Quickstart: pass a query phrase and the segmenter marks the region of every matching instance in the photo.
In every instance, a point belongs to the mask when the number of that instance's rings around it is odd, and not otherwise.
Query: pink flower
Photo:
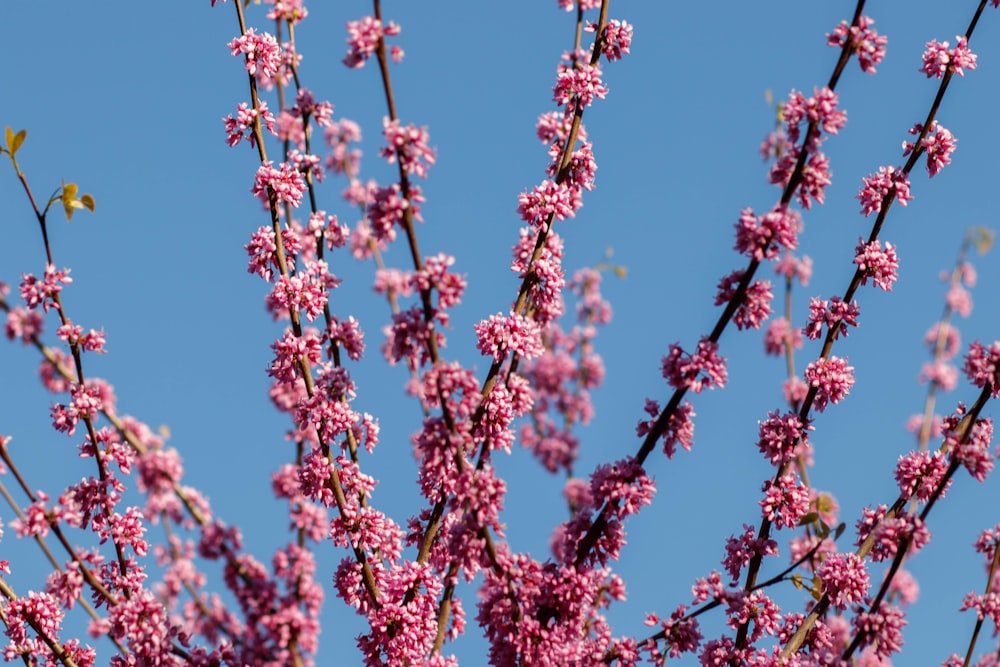
[[[770,281],[754,281],[748,286],[741,302],[733,316],[733,321],[740,330],[749,328],[758,329],[771,313],[770,303],[773,298]],[[715,302],[716,306],[727,304],[736,295],[736,289],[743,277],[745,271],[740,269],[724,277],[719,283]]]
[[[957,44],[950,54],[953,71],[960,76],[964,76],[964,69],[972,70],[976,68],[976,64],[977,56],[969,50],[967,37],[963,36],[957,37]]]
[[[663,357],[661,363],[662,375],[675,390],[685,388],[699,394],[704,388],[724,387],[727,377],[725,358],[718,355],[718,345],[705,337],[699,341],[697,352],[688,356],[676,343],[671,345],[667,356]]]
[[[308,9],[303,5],[304,0],[271,0],[275,3],[266,16],[269,20],[286,21],[293,25],[298,23],[308,16]]]
[[[993,434],[993,423],[991,418],[981,419],[976,420],[964,439],[956,438],[956,431],[959,422],[956,414],[945,419],[946,426],[945,447],[951,449],[952,457],[963,465],[972,477],[982,483],[994,466],[994,456],[990,450]]]
[[[995,341],[987,347],[976,341],[970,344],[966,357],[963,369],[971,383],[980,388],[990,387],[992,396],[996,398],[1000,392],[1000,341]]]
[[[832,355],[829,359],[820,358],[809,364],[804,373],[806,380],[812,388],[817,390],[814,405],[816,411],[823,412],[829,403],[836,404],[848,394],[855,381],[854,376],[854,367],[848,366],[846,360]]]
[[[912,200],[908,175],[900,167],[882,166],[877,173],[863,178],[863,185],[857,197],[861,201],[863,214],[868,217],[874,212],[878,212],[882,207],[884,199],[892,193],[902,206],[906,206],[908,201]]]
[[[56,305],[55,299],[62,290],[63,285],[72,283],[72,278],[69,277],[70,269],[59,271],[55,269],[53,265],[49,264],[45,268],[44,277],[40,280],[31,274],[22,274],[22,281],[20,285],[20,295],[29,309],[34,309],[41,305],[44,311],[48,312],[49,308]]]
[[[604,99],[609,91],[601,79],[602,71],[599,65],[591,65],[588,61],[574,65],[560,64],[558,69],[557,82],[553,90],[553,101],[562,106],[573,104],[573,108],[580,108],[590,106],[595,98]]]
[[[961,343],[961,338],[959,330],[955,327],[949,324],[942,322],[938,322],[931,327],[926,334],[924,340],[933,353],[937,348],[939,339],[943,339],[943,346],[939,357],[944,360],[952,359],[959,351]]]
[[[801,349],[803,344],[802,335],[802,330],[796,327],[792,327],[785,317],[777,317],[771,321],[765,332],[764,338],[765,352],[770,355],[780,356],[786,354],[790,344],[792,349]]]
[[[866,16],[860,16],[856,25],[850,26],[843,20],[827,37],[829,46],[843,47],[847,45],[851,52],[857,55],[860,67],[865,72],[872,74],[876,73],[875,65],[879,64],[884,58],[886,50],[887,37],[880,35],[871,27],[875,21]]]
[[[256,137],[254,133],[254,123],[258,115],[258,111],[251,108],[245,102],[238,105],[236,119],[231,115],[223,120],[227,134],[227,143],[232,147],[244,139],[249,142],[251,147],[256,147]],[[275,117],[269,112],[265,100],[259,102],[259,114],[264,124],[264,129],[276,136],[274,127]]]
[[[947,458],[943,452],[937,451],[932,453],[927,451],[918,452],[914,451],[899,458],[895,473],[895,477],[902,498],[908,499],[915,496],[920,502],[926,502],[935,491],[943,479],[948,465]],[[944,496],[943,490],[940,497]]]
[[[810,496],[809,489],[800,483],[795,475],[789,474],[780,478],[775,482],[771,480],[766,481],[763,487],[764,497],[759,503],[762,510],[762,517],[771,522],[778,528],[797,526],[800,520],[810,511]]]
[[[852,605],[862,603],[868,592],[870,585],[870,577],[863,560],[854,553],[835,553],[827,555],[824,561],[815,572],[822,582],[823,591],[829,598],[831,604],[839,610],[843,610]]]
[[[499,313],[475,325],[478,341],[476,346],[484,355],[493,357],[498,364],[508,353],[515,354],[525,359],[530,359],[543,353],[540,330],[537,324],[517,313],[513,313],[508,318]]]
[[[297,208],[300,204],[306,188],[305,180],[299,171],[287,163],[282,163],[280,169],[275,169],[270,161],[261,165],[256,174],[254,184],[250,191],[263,202],[265,206],[269,204],[270,192],[273,192],[277,200],[284,201]]]
[[[963,317],[968,317],[971,313],[973,305],[971,295],[966,289],[956,282],[950,287],[946,297],[946,304],[952,311]]]
[[[576,214],[572,195],[565,184],[558,184],[550,180],[546,180],[529,192],[523,192],[518,196],[519,204],[517,210],[522,219],[538,228],[543,227],[551,217],[557,220],[563,220]]]
[[[676,452],[676,447],[679,443],[684,450],[690,451],[693,445],[694,426],[693,419],[695,413],[691,404],[685,400],[670,416],[666,428],[661,437],[663,444],[663,449],[668,459],[672,459]],[[636,427],[637,437],[643,437],[653,431],[656,422],[660,414],[660,406],[656,401],[646,398],[645,412],[652,418],[647,421],[640,421]]]
[[[389,145],[380,150],[380,156],[387,158],[388,163],[393,164],[398,157],[401,166],[406,173],[423,178],[427,178],[428,168],[436,162],[436,152],[428,146],[429,134],[426,127],[417,128],[413,125],[401,127],[399,121],[383,118],[383,133]]]
[[[783,255],[778,261],[774,263],[773,268],[776,274],[784,277],[789,281],[797,278],[802,286],[807,286],[812,274],[812,259],[805,255],[801,259],[789,252]]]
[[[25,345],[30,344],[34,338],[40,336],[43,330],[44,316],[36,310],[29,310],[22,306],[17,306],[8,311],[4,328],[6,337],[12,341],[19,337]]]
[[[825,324],[828,331],[834,331],[833,340],[837,340],[841,335],[848,336],[848,326],[858,327],[857,319],[859,312],[859,306],[855,300],[850,305],[842,301],[839,297],[835,296],[829,301],[824,300],[814,297],[810,299],[810,308],[809,323],[805,328],[805,333],[810,340],[816,340],[822,333]]]
[[[348,52],[342,62],[350,68],[361,68],[376,50],[379,42],[385,36],[396,36],[400,34],[401,30],[399,26],[391,22],[383,28],[382,22],[368,15],[356,21],[348,21],[346,25],[348,34]]]
[[[866,285],[870,277],[875,286],[879,287],[886,291],[891,291],[892,285],[897,279],[899,264],[894,245],[887,241],[883,251],[881,242],[877,239],[866,245],[860,237],[856,250],[856,255],[853,261],[863,273],[862,280],[862,285]]]
[[[809,449],[808,432],[814,429],[808,419],[804,423],[797,412],[789,412],[781,416],[778,411],[768,413],[768,420],[759,423],[759,437],[757,445],[761,452],[774,466],[781,466]]]
[[[925,149],[927,157],[927,167],[930,178],[938,174],[944,166],[951,163],[951,155],[954,151],[957,142],[951,132],[942,126],[936,120],[932,124],[931,129],[921,141],[921,146]],[[913,135],[919,135],[923,128],[921,124],[917,123],[908,132]],[[914,147],[912,142],[904,142],[904,157],[910,154]]]
[[[253,28],[249,28],[243,36],[234,39],[228,44],[233,56],[244,54],[247,71],[252,75],[257,75],[259,69],[260,75],[267,79],[274,78],[282,62],[281,49],[274,37],[268,33],[258,35]]]
[[[734,583],[739,580],[739,574],[742,568],[747,565],[754,556],[776,555],[778,551],[777,544],[773,539],[758,539],[753,525],[744,524],[742,534],[728,538],[726,545],[726,555],[723,561],[724,567]]]
[[[926,50],[922,56],[923,64],[919,70],[925,73],[928,78],[935,76],[941,78],[950,66],[957,75],[964,76],[964,69],[975,70],[977,56],[968,48],[967,37],[957,37],[958,42],[955,49],[948,51],[949,41],[939,43],[936,39],[926,43]]]
[[[901,651],[903,643],[902,629],[907,624],[903,610],[884,603],[874,612],[863,612],[854,617],[854,625],[858,636],[863,637],[860,647],[869,647],[878,658],[887,659],[894,653]]]
[[[633,33],[633,26],[626,21],[620,21],[616,19],[611,19],[605,25],[602,37],[601,46],[603,54],[609,62],[622,59],[623,55],[629,54]],[[585,31],[590,32],[596,32],[598,25],[594,22],[588,22]]]
[[[784,250],[794,250],[798,244],[798,235],[802,227],[801,219],[798,213],[780,206],[758,218],[750,208],[743,209],[736,225],[736,242],[734,248],[737,252],[757,260],[774,259]]]

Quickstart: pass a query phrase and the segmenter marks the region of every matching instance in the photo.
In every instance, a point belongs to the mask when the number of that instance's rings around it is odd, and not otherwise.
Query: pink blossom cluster
[[[805,379],[808,384],[816,393],[813,405],[817,411],[823,412],[829,403],[835,404],[844,399],[855,382],[854,373],[854,367],[847,365],[847,360],[834,356],[827,358],[821,358],[809,364],[804,373]]]
[[[870,216],[874,212],[882,211],[886,199],[890,201],[894,198],[903,206],[913,199],[910,193],[910,183],[908,175],[902,168],[890,166],[881,166],[877,173],[869,175],[863,178],[863,184],[857,196],[861,203],[861,211],[866,216]]]
[[[609,62],[620,60],[629,53],[633,34],[633,26],[626,21],[611,19],[605,25],[601,43],[601,52]],[[586,32],[596,32],[598,25],[594,22],[588,22]]]
[[[386,37],[398,36],[402,29],[392,21],[385,25],[379,20],[370,16],[365,16],[356,21],[348,21],[346,25],[348,33],[347,41],[349,49],[342,63],[351,68],[361,68],[375,52],[380,42]],[[401,51],[392,52],[399,55],[394,58],[398,61],[401,57]]]
[[[258,34],[254,28],[249,28],[242,36],[235,38],[228,44],[233,56],[244,55],[246,68],[250,75],[259,75],[265,79],[271,79],[275,77],[282,62],[281,48],[274,37],[268,33]]]
[[[252,148],[256,146],[256,137],[254,130],[256,118],[260,117],[266,130],[275,135],[275,119],[268,109],[266,101],[260,100],[259,109],[250,108],[245,102],[238,105],[236,119],[231,115],[223,119],[227,135],[227,142],[232,148],[242,140],[246,140]]]
[[[667,355],[661,359],[661,368],[663,376],[674,389],[689,389],[695,393],[699,393],[705,388],[723,388],[727,382],[726,359],[718,355],[718,344],[705,337],[699,343],[695,352],[691,354],[685,353],[678,344],[672,344]]]
[[[949,69],[960,76],[964,76],[964,69],[972,70],[976,68],[977,56],[969,50],[967,36],[956,37],[957,43],[954,49],[949,49],[949,41],[939,42],[935,40],[927,42],[925,51],[922,57],[923,64],[919,70],[929,78],[933,77],[942,78]]]
[[[69,277],[69,269],[57,270],[52,265],[48,263],[41,280],[31,274],[22,274],[22,280],[20,286],[20,295],[27,308],[32,310],[40,306],[47,313],[50,307],[55,306],[58,295],[62,290],[63,285],[72,283],[72,278]]]
[[[837,340],[842,334],[845,338],[849,332],[848,327],[858,327],[859,306],[856,301],[845,303],[840,297],[834,296],[829,300],[825,300],[814,297],[810,299],[810,307],[809,321],[804,330],[807,337],[811,340],[817,340],[822,334],[825,327],[831,340]]]
[[[300,204],[306,188],[305,180],[300,172],[288,163],[282,163],[279,169],[274,168],[271,162],[264,162],[257,171],[251,193],[260,199],[266,206],[273,195],[277,201],[283,201],[297,208]]]
[[[951,163],[951,155],[955,150],[957,141],[949,130],[940,125],[937,121],[934,121],[925,136],[920,140],[920,144],[926,153],[927,159],[927,169],[930,177],[937,175],[944,166]],[[917,123],[909,130],[909,134],[919,136],[923,131],[923,124]],[[904,142],[904,157],[910,154],[914,149],[914,144],[910,142]]]
[[[411,124],[403,128],[398,120],[390,120],[386,117],[383,121],[383,133],[389,146],[381,148],[380,155],[386,158],[390,164],[395,163],[398,157],[400,166],[406,174],[415,175],[421,178],[427,178],[428,168],[436,162],[436,152],[429,147],[429,134],[426,127],[417,128]]]
[[[876,73],[876,66],[884,59],[886,52],[887,37],[881,35],[871,26],[876,22],[867,16],[860,16],[854,25],[849,25],[846,21],[842,21],[827,37],[828,45],[842,48],[846,46],[858,59],[860,68],[871,75]]]
[[[898,270],[899,264],[895,247],[892,243],[886,242],[884,249],[880,240],[874,240],[869,243],[865,243],[860,237],[856,248],[854,262],[862,273],[862,285],[867,284],[868,280],[872,281],[874,285],[886,291],[891,291],[893,285],[898,278]]]

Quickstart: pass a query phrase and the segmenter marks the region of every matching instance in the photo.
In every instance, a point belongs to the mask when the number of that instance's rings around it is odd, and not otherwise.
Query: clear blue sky
[[[107,330],[109,355],[86,359],[91,372],[115,384],[120,410],[169,429],[185,460],[188,482],[206,491],[219,517],[242,527],[249,547],[264,561],[287,538],[280,506],[270,498],[269,475],[290,456],[285,420],[268,406],[266,369],[276,329],[263,309],[263,283],[246,273],[243,243],[268,219],[248,192],[258,160],[248,146],[227,147],[221,119],[248,97],[242,64],[225,47],[238,31],[233,6],[197,3],[6,3],[0,123],[30,132],[19,158],[39,198],[66,179],[96,196],[97,214],[50,220],[56,263],[73,269],[64,300],[78,323]],[[658,360],[674,340],[690,346],[716,322],[715,283],[744,262],[732,250],[732,227],[743,207],[766,210],[777,200],[757,148],[774,121],[764,91],[778,98],[825,83],[837,57],[823,36],[853,11],[853,2],[686,3],[612,0],[610,14],[636,25],[632,56],[604,68],[610,94],[584,117],[599,164],[597,186],[577,218],[562,224],[569,269],[595,264],[611,246],[628,279],[605,281],[616,317],[597,342],[609,372],[595,397],[597,417],[586,433],[580,471],[634,451],[644,397],[667,398]],[[487,370],[475,351],[472,323],[507,307],[516,292],[508,252],[517,235],[516,195],[542,179],[547,157],[533,134],[536,116],[550,109],[555,66],[572,41],[573,20],[550,0],[516,0],[504,3],[384,3],[384,16],[401,24],[406,60],[392,71],[402,121],[428,126],[439,157],[426,184],[420,240],[423,253],[450,252],[470,281],[465,303],[454,313],[447,354]],[[910,206],[892,209],[882,237],[899,246],[901,280],[890,295],[869,287],[860,292],[861,326],[836,348],[858,368],[850,398],[816,419],[814,484],[835,494],[850,527],[864,505],[894,500],[893,465],[914,442],[902,424],[923,405],[924,388],[915,381],[926,356],[922,336],[942,310],[944,290],[938,271],[950,267],[968,225],[1000,226],[995,213],[997,135],[993,126],[1000,92],[1000,13],[989,9],[971,43],[980,68],[953,82],[938,118],[959,140],[953,163],[932,181],[915,171]],[[721,340],[731,370],[728,388],[696,396],[695,451],[650,461],[659,489],[655,503],[629,524],[629,545],[620,564],[630,598],[610,613],[616,634],[645,635],[644,613],[666,614],[689,600],[692,580],[719,566],[725,537],[758,518],[758,487],[772,472],[755,448],[756,421],[781,405],[782,363],[762,355],[761,333],[731,330]],[[924,117],[937,87],[917,71],[924,42],[963,34],[976,2],[872,2],[866,11],[889,40],[887,58],[873,78],[851,62],[838,88],[849,124],[825,146],[835,175],[824,206],[806,212],[801,251],[815,259],[814,280],[795,296],[800,321],[809,297],[842,294],[852,272],[853,247],[871,228],[854,199],[862,177],[884,164],[898,164],[907,129]],[[998,481],[976,486],[965,474],[929,519],[935,541],[911,564],[922,589],[898,664],[935,664],[965,647],[975,618],[956,612],[964,593],[984,586],[979,556],[969,546],[981,529],[1000,522]],[[419,427],[419,408],[401,397],[405,371],[385,367],[376,354],[387,308],[370,294],[371,268],[342,256],[332,268],[346,283],[335,295],[334,312],[360,318],[369,335],[369,359],[354,372],[360,391],[357,406],[380,417],[384,441],[366,468],[382,480],[374,501],[403,523],[417,499],[408,436]],[[365,131],[364,175],[387,180],[392,172],[376,156],[384,107],[376,68],[345,69],[344,22],[370,11],[369,3],[314,3],[298,31],[304,83]],[[0,434],[14,435],[13,454],[51,495],[90,472],[75,457],[69,440],[48,428],[49,397],[37,386],[35,354],[7,344],[0,353]],[[552,526],[564,517],[557,485],[521,450],[498,466],[509,478],[506,519],[512,547],[544,558]],[[36,227],[9,164],[0,168],[3,221],[0,279],[15,287],[22,272],[40,272],[44,257]],[[974,260],[981,276],[972,317],[959,323],[964,341],[1000,339],[996,252]],[[319,664],[331,664],[360,627],[329,590]],[[454,650],[467,665],[483,664],[483,643],[472,623]],[[321,190],[321,206],[353,224],[355,214],[337,197],[343,184],[332,179]],[[321,581],[327,582],[342,552],[320,546]],[[42,587],[14,562],[17,590]],[[963,382],[941,409],[976,396]],[[271,31],[260,7],[250,7],[251,24]],[[797,359],[803,369],[819,346],[808,344]],[[404,266],[408,256],[398,247],[386,260]],[[2,550],[21,553],[10,530]],[[475,593],[465,591],[470,620],[475,614]],[[788,610],[802,607],[793,594],[782,599]]]

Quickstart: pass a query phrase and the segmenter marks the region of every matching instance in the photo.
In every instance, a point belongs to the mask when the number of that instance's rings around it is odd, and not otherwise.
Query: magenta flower
[[[856,247],[856,255],[853,261],[863,273],[861,285],[865,285],[870,278],[874,285],[886,291],[891,291],[893,283],[897,280],[899,264],[894,245],[886,241],[884,251],[880,240],[876,240],[866,245],[860,237],[859,243]]]
[[[299,171],[287,163],[282,163],[280,169],[275,169],[270,161],[261,165],[258,169],[251,192],[256,196],[267,206],[270,198],[269,192],[273,192],[277,200],[284,201],[297,208],[300,204],[306,188],[305,180]]]
[[[906,206],[908,201],[912,200],[909,178],[902,168],[890,166],[882,166],[877,173],[863,178],[863,185],[857,197],[861,201],[863,214],[867,217],[881,209],[884,200],[891,192],[902,206]]]
[[[768,413],[768,420],[759,423],[759,437],[757,445],[761,452],[774,466],[781,466],[809,449],[808,431],[815,430],[808,419],[804,423],[797,412],[789,412],[781,416],[778,411]]]
[[[246,102],[238,104],[237,116],[235,120],[231,114],[223,120],[227,134],[227,143],[232,147],[244,139],[250,143],[251,147],[256,147],[256,137],[253,131],[255,119],[258,115],[258,111],[249,107]],[[259,114],[264,124],[264,128],[272,134],[276,134],[274,127],[275,119],[268,109],[265,101],[261,99]]]
[[[626,21],[620,21],[616,19],[611,19],[606,23],[601,44],[603,54],[609,62],[622,59],[623,55],[629,54],[633,33],[633,26]],[[596,32],[597,24],[591,21],[587,23],[586,32]]]
[[[693,418],[696,414],[693,410],[693,406],[685,400],[669,417],[667,427],[661,438],[663,442],[663,450],[668,459],[672,459],[676,452],[676,447],[679,443],[685,451],[690,451],[693,445],[694,425]],[[644,410],[652,418],[647,421],[642,420],[637,424],[636,431],[638,437],[644,437],[653,430],[654,425],[660,413],[660,407],[657,401],[647,398]]]
[[[557,82],[553,90],[553,99],[559,106],[566,106],[573,102],[572,108],[580,108],[590,106],[595,98],[604,99],[609,91],[601,79],[602,71],[599,65],[591,65],[587,61],[574,66],[563,63],[558,67]]]
[[[740,330],[749,328],[758,329],[772,312],[770,303],[773,298],[770,281],[762,280],[751,283],[747,288],[744,297],[733,316],[733,321]],[[746,271],[740,269],[722,278],[719,283],[715,301],[716,306],[727,304],[735,295],[737,287]]]
[[[802,227],[801,218],[798,213],[780,206],[758,218],[754,216],[752,208],[743,209],[736,225],[736,242],[734,248],[737,252],[757,260],[774,259],[784,250],[794,250],[798,244],[798,235]]]
[[[921,141],[921,146],[925,149],[927,157],[927,167],[930,178],[938,174],[944,166],[951,163],[951,155],[955,149],[957,141],[949,131],[934,120],[929,131]],[[908,132],[913,135],[919,135],[923,128],[921,124],[917,123]],[[904,157],[913,151],[913,142],[906,142],[904,146]]]
[[[22,274],[22,281],[20,285],[20,295],[29,309],[34,309],[41,305],[44,311],[48,312],[49,308],[55,306],[55,298],[62,290],[63,285],[72,283],[72,278],[69,277],[70,269],[59,271],[50,264],[46,266],[43,278],[39,280],[33,274]]]
[[[492,356],[495,362],[501,362],[507,353],[516,354],[524,359],[531,359],[541,354],[544,350],[541,340],[541,331],[537,324],[516,312],[507,317],[499,313],[474,325],[478,339],[476,347],[486,356]]]
[[[413,125],[401,127],[398,120],[391,120],[383,118],[383,133],[388,143],[388,147],[383,147],[380,151],[380,156],[385,157],[390,164],[394,163],[398,157],[400,164],[405,172],[423,178],[427,178],[428,168],[436,162],[436,152],[428,146],[429,134],[426,127],[417,128]]]
[[[822,583],[822,590],[829,598],[831,604],[839,610],[843,610],[852,605],[862,603],[867,595],[870,585],[870,576],[865,565],[864,560],[853,553],[835,553],[827,555],[824,561],[817,569],[816,573]]]
[[[970,344],[966,357],[963,369],[971,383],[980,388],[990,387],[992,396],[996,398],[1000,393],[1000,341],[995,341],[987,347],[976,341]]]
[[[557,220],[563,220],[576,214],[572,195],[568,188],[565,184],[558,184],[550,180],[546,180],[529,192],[523,192],[518,196],[519,204],[517,210],[522,219],[538,228],[542,228],[548,221],[550,216]]]
[[[379,42],[385,36],[396,36],[400,34],[401,30],[397,24],[390,22],[383,27],[382,22],[370,16],[366,16],[356,21],[348,21],[346,25],[348,34],[348,52],[342,62],[350,68],[361,68],[376,50]]]
[[[246,70],[252,75],[259,75],[266,79],[273,79],[282,63],[281,49],[275,38],[268,33],[257,34],[254,28],[249,28],[243,36],[234,39],[228,44],[233,56],[244,54]]]
[[[759,503],[762,510],[762,517],[771,522],[778,528],[797,526],[800,520],[809,512],[811,499],[809,489],[801,483],[794,474],[787,474],[775,481],[767,480],[763,487],[764,497]]]
[[[830,301],[822,300],[813,296],[810,301],[810,309],[809,322],[805,328],[805,334],[811,340],[815,340],[821,336],[825,324],[828,331],[835,331],[833,340],[837,340],[841,335],[848,336],[848,326],[858,327],[857,319],[859,312],[859,307],[856,301],[847,304],[835,295]]]
[[[876,22],[865,15],[858,18],[857,25],[849,26],[846,21],[842,21],[831,33],[827,35],[828,45],[838,47],[848,44],[852,53],[856,54],[862,71],[872,74],[876,74],[876,67],[883,59],[886,53],[887,37],[879,35],[871,26]]]
[[[895,473],[895,477],[902,498],[908,499],[915,496],[920,502],[926,502],[934,492],[944,477],[948,464],[947,458],[943,452],[937,451],[932,453],[927,451],[918,452],[914,451],[899,457]],[[945,496],[945,491],[941,491],[941,497]]]
[[[804,373],[805,378],[809,385],[817,390],[814,405],[815,409],[820,412],[824,411],[829,403],[836,404],[848,394],[855,381],[853,366],[848,366],[846,360],[832,355],[829,359],[820,358],[809,364]]]
[[[699,394],[705,387],[714,388],[723,388],[727,380],[726,359],[718,355],[718,345],[704,336],[699,342],[697,351],[689,356],[677,343],[671,345],[668,354],[661,359],[662,375],[675,390],[685,388]]]
[[[902,629],[906,625],[905,614],[902,609],[884,603],[879,606],[875,612],[861,612],[854,619],[855,630],[862,639],[860,647],[865,648],[870,647],[876,658],[886,661],[893,653],[901,651],[903,643]]]

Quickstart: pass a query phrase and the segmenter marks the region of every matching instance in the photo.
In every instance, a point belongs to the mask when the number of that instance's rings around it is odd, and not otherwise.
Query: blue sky
[[[49,220],[57,265],[73,268],[64,301],[78,323],[107,330],[109,355],[86,359],[91,373],[114,383],[121,409],[155,426],[166,424],[185,460],[188,482],[207,492],[218,515],[243,528],[247,544],[263,560],[287,538],[280,505],[270,499],[269,473],[290,457],[285,420],[268,406],[266,367],[276,330],[263,308],[264,284],[246,273],[243,243],[267,218],[249,192],[257,157],[247,146],[227,147],[221,119],[248,97],[242,65],[225,46],[239,31],[232,5],[111,3],[9,4],[4,8],[6,64],[0,124],[29,130],[19,162],[40,198],[66,179],[96,196],[97,214]],[[672,341],[691,346],[717,319],[712,303],[718,278],[745,264],[732,250],[732,229],[742,207],[766,210],[778,199],[757,149],[774,122],[764,91],[778,98],[825,83],[837,57],[823,36],[853,11],[853,3],[677,3],[612,0],[610,14],[636,25],[632,55],[603,69],[611,93],[584,116],[599,166],[596,188],[577,217],[562,224],[568,269],[595,264],[610,246],[629,277],[604,282],[616,316],[597,341],[609,375],[594,397],[598,416],[586,433],[579,471],[635,451],[634,427],[646,397],[668,398],[658,362]],[[509,306],[517,285],[507,266],[519,225],[516,194],[542,180],[547,158],[533,131],[536,117],[549,109],[557,59],[572,43],[573,20],[554,1],[452,2],[384,4],[384,16],[401,24],[405,62],[391,71],[402,121],[428,126],[439,159],[426,184],[420,240],[423,253],[451,252],[470,283],[465,302],[454,314],[448,354],[486,372],[474,348],[473,323]],[[980,68],[954,80],[938,116],[959,140],[953,164],[932,180],[915,171],[910,206],[892,209],[882,237],[899,246],[901,280],[890,294],[867,287],[860,292],[861,326],[836,347],[858,370],[850,397],[816,419],[814,484],[835,494],[850,527],[864,505],[894,500],[893,465],[913,443],[902,424],[923,405],[924,388],[915,381],[926,355],[921,338],[944,307],[939,271],[950,267],[968,225],[998,226],[992,202],[999,140],[992,127],[1000,88],[1000,14],[990,9],[970,42]],[[782,363],[762,355],[761,333],[730,330],[720,348],[729,358],[729,386],[696,397],[695,450],[649,463],[660,487],[654,505],[629,523],[629,545],[620,563],[630,599],[610,613],[616,634],[643,635],[645,612],[667,613],[689,600],[692,581],[720,564],[724,538],[758,518],[758,487],[772,473],[755,448],[756,422],[781,405]],[[815,259],[813,281],[795,294],[799,325],[809,297],[842,294],[852,273],[853,246],[871,229],[854,198],[862,177],[884,164],[898,164],[907,129],[925,116],[937,86],[917,71],[925,42],[963,33],[976,3],[871,3],[866,12],[889,39],[887,58],[872,78],[851,62],[838,88],[849,123],[825,145],[834,173],[826,205],[805,213],[801,251]],[[935,541],[912,562],[923,595],[911,613],[901,664],[938,663],[953,651],[964,651],[974,618],[956,611],[965,592],[983,588],[984,576],[970,545],[981,529],[1000,522],[997,479],[978,486],[963,475],[929,520]],[[408,437],[419,427],[420,409],[401,395],[405,372],[380,362],[377,351],[388,308],[370,293],[372,268],[341,256],[332,269],[346,281],[334,296],[336,313],[358,316],[369,335],[369,358],[356,369],[360,408],[381,418],[384,441],[366,468],[383,481],[374,500],[402,523],[418,499]],[[393,172],[376,157],[384,105],[376,68],[343,68],[344,23],[369,11],[369,3],[313,3],[298,33],[305,84],[365,131],[364,176],[387,180]],[[12,452],[41,488],[58,489],[88,473],[67,439],[48,428],[49,396],[37,385],[35,354],[8,344],[0,354],[0,434],[13,435]],[[510,483],[505,518],[512,547],[543,558],[552,526],[564,517],[558,486],[521,450],[498,465]],[[0,280],[16,286],[22,272],[40,272],[44,259],[37,229],[10,167],[0,168],[4,242],[0,246]],[[1000,315],[995,296],[1000,269],[994,253],[974,260],[980,276],[972,318],[959,322],[964,341],[1000,339]],[[339,654],[360,627],[329,591],[319,663]],[[343,183],[332,179],[320,190],[321,206],[353,224],[355,215],[338,197]],[[483,664],[483,643],[473,626],[454,649],[466,665]],[[342,555],[331,546],[319,548],[323,582]],[[11,578],[20,591],[43,586],[25,560],[25,579]],[[940,409],[976,396],[963,382]],[[250,7],[250,24],[271,31],[260,7]],[[397,247],[386,261],[405,267],[408,255]],[[797,358],[801,369],[820,348],[812,343]],[[781,599],[789,610],[802,606],[795,593]],[[475,594],[465,592],[466,609],[474,617]],[[3,548],[20,553],[9,530]]]

